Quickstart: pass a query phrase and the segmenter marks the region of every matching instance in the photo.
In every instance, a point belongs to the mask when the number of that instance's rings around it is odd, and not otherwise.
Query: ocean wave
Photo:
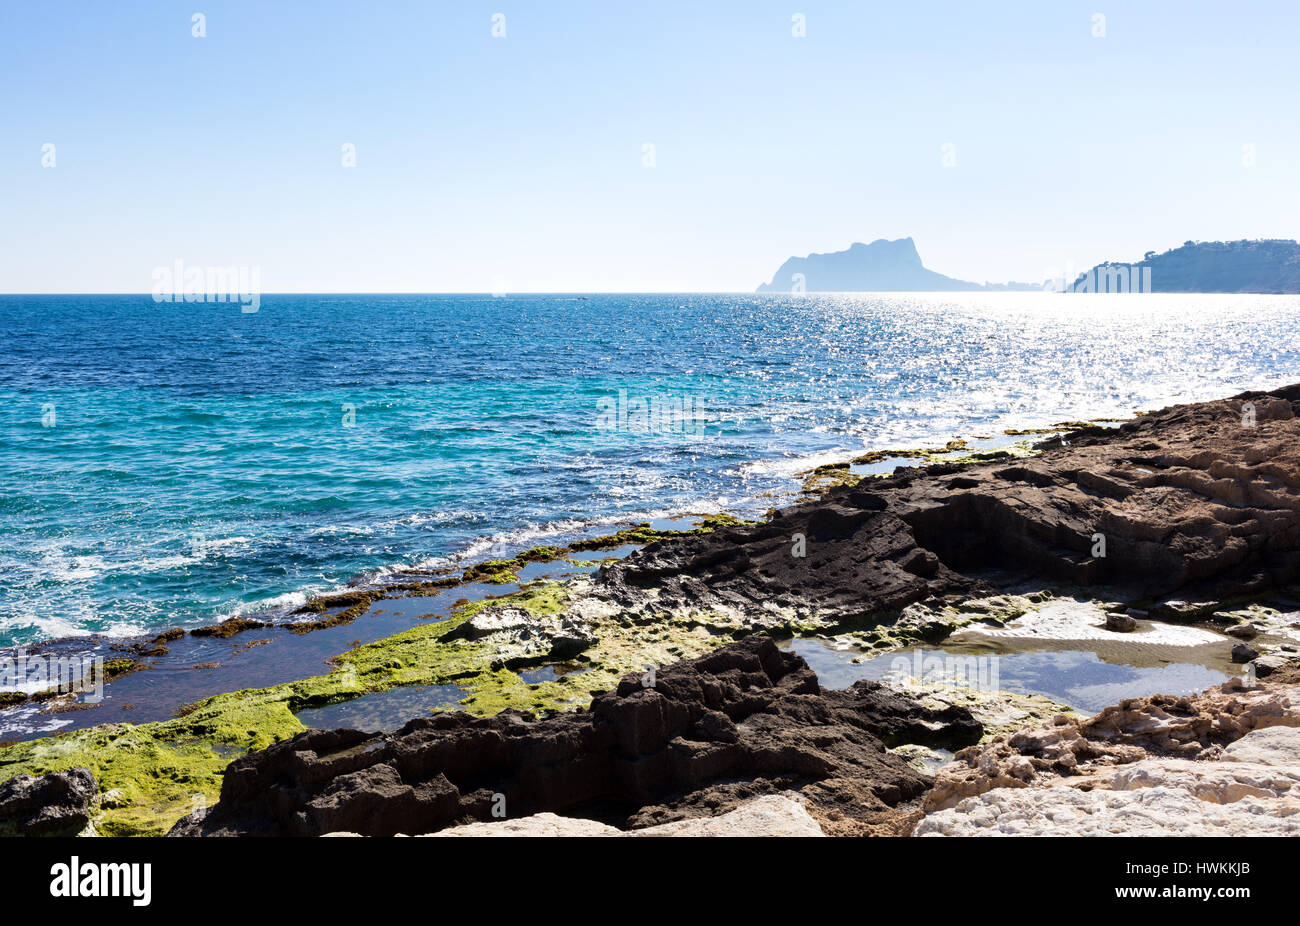
[[[389,577],[410,573],[419,574],[440,573],[454,566],[456,561],[452,558],[443,556],[437,556],[408,562],[395,563],[368,570],[356,576],[347,583],[346,588],[364,587],[383,584]]]
[[[70,607],[65,603],[60,606],[72,613],[52,614],[32,604],[21,605],[15,612],[0,617],[0,637],[39,641],[90,636],[94,635],[115,639],[130,638],[144,634],[151,624],[137,615],[126,617],[116,613],[113,620],[104,622],[88,599],[83,596],[81,604]]]
[[[853,452],[844,448],[789,455],[776,458],[760,459],[741,464],[724,472],[728,475],[747,476],[766,476],[792,478],[798,474],[826,464],[842,461]]]
[[[286,616],[300,608],[313,598],[345,590],[345,586],[316,585],[304,587],[298,590],[283,593],[241,604],[230,610],[221,613],[217,618],[217,622],[234,617],[256,615],[273,619]]]
[[[591,518],[569,518],[541,523],[530,523],[472,538],[460,549],[448,555],[391,564],[366,571],[349,583],[352,587],[382,583],[389,576],[410,573],[431,573],[463,568],[483,560],[508,558],[547,541],[572,541],[620,526],[680,518],[694,514],[711,514],[723,511],[729,500],[722,498],[706,499],[678,508],[664,508],[615,513]]]
[[[190,541],[188,552],[178,553],[169,553],[154,557],[134,557],[125,565],[134,567],[131,571],[142,573],[157,573],[202,564],[220,556],[230,556],[236,552],[245,551],[255,543],[255,539],[246,535],[211,539],[196,538]]]
[[[436,526],[474,521],[478,516],[474,512],[464,509],[449,509],[405,514],[398,517],[377,520],[373,523],[373,527],[379,530],[389,530],[401,527],[415,527]]]

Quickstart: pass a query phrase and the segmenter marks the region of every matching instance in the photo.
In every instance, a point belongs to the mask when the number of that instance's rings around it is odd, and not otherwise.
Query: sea
[[[1300,381],[1300,298],[1294,296],[1034,293],[832,294],[263,295],[259,304],[158,302],[148,295],[0,295],[0,647],[87,634],[128,636],[246,613],[289,610],[316,594],[404,570],[438,570],[644,520],[723,511],[758,517],[798,488],[803,470],[868,450],[941,444],[955,438],[1011,441],[1002,432],[1082,419],[1126,418],[1142,411]]]

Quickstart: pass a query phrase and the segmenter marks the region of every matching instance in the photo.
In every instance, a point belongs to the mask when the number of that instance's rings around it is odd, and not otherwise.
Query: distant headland
[[[1270,239],[1211,242],[1189,242],[1160,254],[1149,250],[1140,261],[1131,264],[1106,260],[1071,281],[1067,278],[1036,283],[977,283],[956,279],[926,268],[911,237],[894,240],[880,239],[869,244],[853,243],[847,250],[788,258],[769,281],[756,289],[760,293],[841,292],[930,292],[1059,290],[1084,293],[1091,292],[1240,293],[1283,294],[1300,293],[1300,244],[1291,239]]]
[[[1290,239],[1262,239],[1225,242],[1185,242],[1182,246],[1160,253],[1148,251],[1141,261],[1131,264],[1107,261],[1080,275],[1066,289],[1071,292],[1253,293],[1258,294],[1300,294],[1300,244]]]
[[[756,291],[760,293],[869,291],[874,292],[912,292],[1006,290],[1040,290],[1042,285],[1025,283],[981,284],[955,279],[925,268],[911,237],[894,240],[880,239],[868,244],[854,243],[847,250],[830,253],[814,253],[802,258],[792,257],[783,263],[769,283],[760,285]]]

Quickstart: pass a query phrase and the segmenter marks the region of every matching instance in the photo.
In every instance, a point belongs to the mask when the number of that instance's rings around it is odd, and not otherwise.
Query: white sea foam
[[[60,546],[45,552],[38,564],[46,577],[62,582],[75,582],[94,579],[108,568],[103,556],[91,554],[66,554]]]
[[[62,613],[50,613],[37,604],[23,604],[14,612],[0,617],[0,633],[11,633],[15,631],[26,631],[22,636],[42,640],[82,637],[94,634],[115,639],[137,636],[145,632],[146,626],[134,617],[120,618],[106,627],[98,626],[94,607],[85,600],[70,605],[66,601],[60,605]]]
[[[431,572],[463,568],[475,562],[487,559],[507,558],[547,540],[572,540],[605,532],[617,527],[661,520],[680,518],[692,514],[713,514],[725,510],[733,501],[725,497],[699,501],[683,508],[645,510],[585,519],[563,519],[541,523],[532,523],[474,538],[460,550],[447,557],[434,557],[413,562],[390,564],[364,573],[348,585],[355,586],[381,584],[388,577],[396,574]]]
[[[70,725],[73,721],[55,714],[44,713],[42,704],[24,704],[6,709],[0,716],[0,739],[14,739],[31,737],[55,732]]]
[[[235,609],[229,616],[238,616],[253,613],[264,613],[268,614],[289,613],[303,606],[309,599],[324,592],[306,589],[284,593],[242,605]]]
[[[751,461],[725,471],[725,475],[791,477],[822,465],[843,461],[854,452],[843,448],[836,448],[830,450]]]

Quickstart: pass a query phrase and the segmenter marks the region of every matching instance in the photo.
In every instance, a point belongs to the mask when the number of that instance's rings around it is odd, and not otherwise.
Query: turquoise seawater
[[[4,296],[0,305],[0,646],[91,632],[126,634],[291,604],[355,578],[408,566],[434,567],[508,552],[584,530],[683,511],[762,512],[795,483],[794,473],[847,453],[1137,411],[1300,381],[1299,298],[1256,296],[1005,294],[933,295],[264,296],[256,314],[234,304],[157,304],[148,296]]]

